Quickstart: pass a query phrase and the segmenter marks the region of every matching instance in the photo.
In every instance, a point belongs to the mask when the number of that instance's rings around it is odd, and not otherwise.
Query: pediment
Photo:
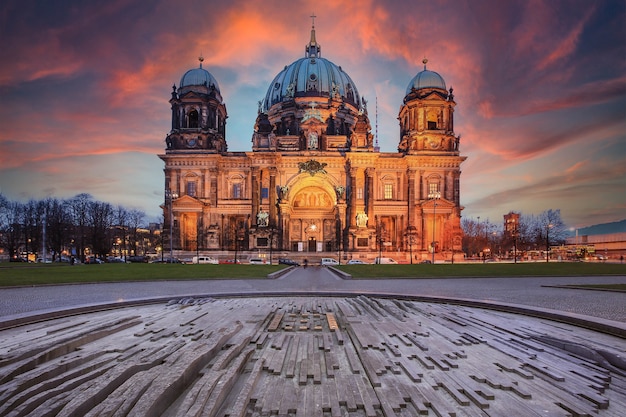
[[[422,207],[424,208],[428,208],[432,209],[435,205],[435,200],[436,202],[436,208],[439,209],[454,208],[455,204],[454,203],[442,198],[434,200],[433,199],[427,200],[422,203]]]
[[[173,205],[176,210],[181,211],[202,211],[203,203],[197,199],[187,195],[185,195],[173,201]]]

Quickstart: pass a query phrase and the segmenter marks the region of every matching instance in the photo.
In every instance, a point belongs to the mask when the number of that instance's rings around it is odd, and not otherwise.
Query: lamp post
[[[434,205],[433,212],[433,220],[432,241],[431,245],[432,253],[432,262],[434,265],[435,261],[435,243],[436,245],[435,237],[436,215],[436,211],[437,201],[441,196],[440,192],[436,191],[438,192],[433,192],[428,195],[429,199],[433,200]]]
[[[237,253],[239,242],[239,237],[236,231],[235,240],[235,251],[234,260],[234,264],[237,264]]]
[[[407,229],[407,242],[409,246],[410,250],[410,264],[413,264],[413,260],[412,247],[414,240],[415,227],[411,225],[409,225]]]
[[[379,219],[376,219],[377,227],[377,239],[379,247],[379,254],[378,261],[379,265],[381,263],[382,253],[382,245],[383,241],[382,232],[382,226]]]
[[[517,261],[517,223],[514,227],[513,233],[514,243],[514,262],[516,265]]]
[[[273,247],[273,238],[275,230],[275,228],[274,226],[270,226],[269,230],[269,234],[270,240],[269,238],[270,252],[270,265],[272,265],[272,261],[273,261],[272,257]]]
[[[547,226],[546,224],[546,263],[550,262],[549,261],[549,231],[553,226],[552,224],[548,224]]]
[[[170,262],[173,262],[173,231],[174,225],[173,204],[173,200],[178,198],[178,194],[166,189],[165,192],[166,199],[168,203],[169,207],[170,221]]]

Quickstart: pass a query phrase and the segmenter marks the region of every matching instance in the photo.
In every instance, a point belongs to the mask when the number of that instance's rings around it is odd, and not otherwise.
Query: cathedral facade
[[[366,100],[359,93],[354,82],[341,67],[322,57],[313,25],[304,56],[287,66],[274,78],[259,105],[250,152],[228,152],[226,138],[227,110],[216,79],[200,65],[186,72],[171,93],[172,127],[165,140],[167,149],[159,157],[164,161],[166,199],[163,205],[165,248],[180,251],[222,251],[237,250],[316,253],[332,252],[361,257],[384,255],[407,260],[450,260],[461,251],[460,165],[466,158],[459,153],[459,138],[454,131],[454,95],[439,74],[424,68],[409,83],[399,111],[400,132],[397,153],[379,152],[372,135]]]

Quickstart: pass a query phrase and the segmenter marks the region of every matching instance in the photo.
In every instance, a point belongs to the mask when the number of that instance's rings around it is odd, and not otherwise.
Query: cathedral
[[[344,259],[384,256],[403,262],[429,260],[452,261],[461,255],[460,165],[466,158],[459,153],[459,136],[454,133],[454,96],[439,73],[424,68],[410,80],[399,110],[399,136],[397,152],[380,152],[372,132],[367,105],[350,76],[339,66],[322,56],[313,24],[304,56],[283,68],[271,82],[264,97],[260,100],[252,138],[252,150],[247,152],[228,152],[226,133],[227,109],[217,81],[202,65],[186,72],[171,93],[171,130],[165,138],[165,153],[159,156],[165,164],[164,247],[179,254],[187,252],[250,251],[255,253],[290,252],[289,256],[315,257],[330,253],[339,254]]]

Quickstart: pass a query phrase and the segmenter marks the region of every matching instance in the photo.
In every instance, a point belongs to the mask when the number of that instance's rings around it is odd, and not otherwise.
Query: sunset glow
[[[461,195],[464,217],[479,217],[498,224],[510,210],[534,215],[548,209],[559,209],[567,226],[576,228],[626,219],[626,5],[623,0],[575,1],[388,1],[244,1],[132,2],[44,2],[7,0],[0,5],[0,126],[0,193],[11,199],[23,201],[51,196],[65,199],[85,191],[100,200],[143,210],[157,222],[163,200],[163,163],[156,155],[165,151],[165,137],[171,128],[170,92],[186,71],[199,65],[198,56],[204,57],[203,66],[217,79],[228,113],[226,136],[229,151],[250,151],[257,108],[274,76],[302,55],[310,36],[312,11],[321,54],[348,72],[367,103],[374,134],[378,101],[378,139],[382,152],[396,152],[399,141],[398,112],[409,81],[423,68],[422,59],[428,58],[428,69],[440,73],[448,88],[453,87],[456,103],[454,131],[461,135],[460,152],[468,157],[462,166]]]

